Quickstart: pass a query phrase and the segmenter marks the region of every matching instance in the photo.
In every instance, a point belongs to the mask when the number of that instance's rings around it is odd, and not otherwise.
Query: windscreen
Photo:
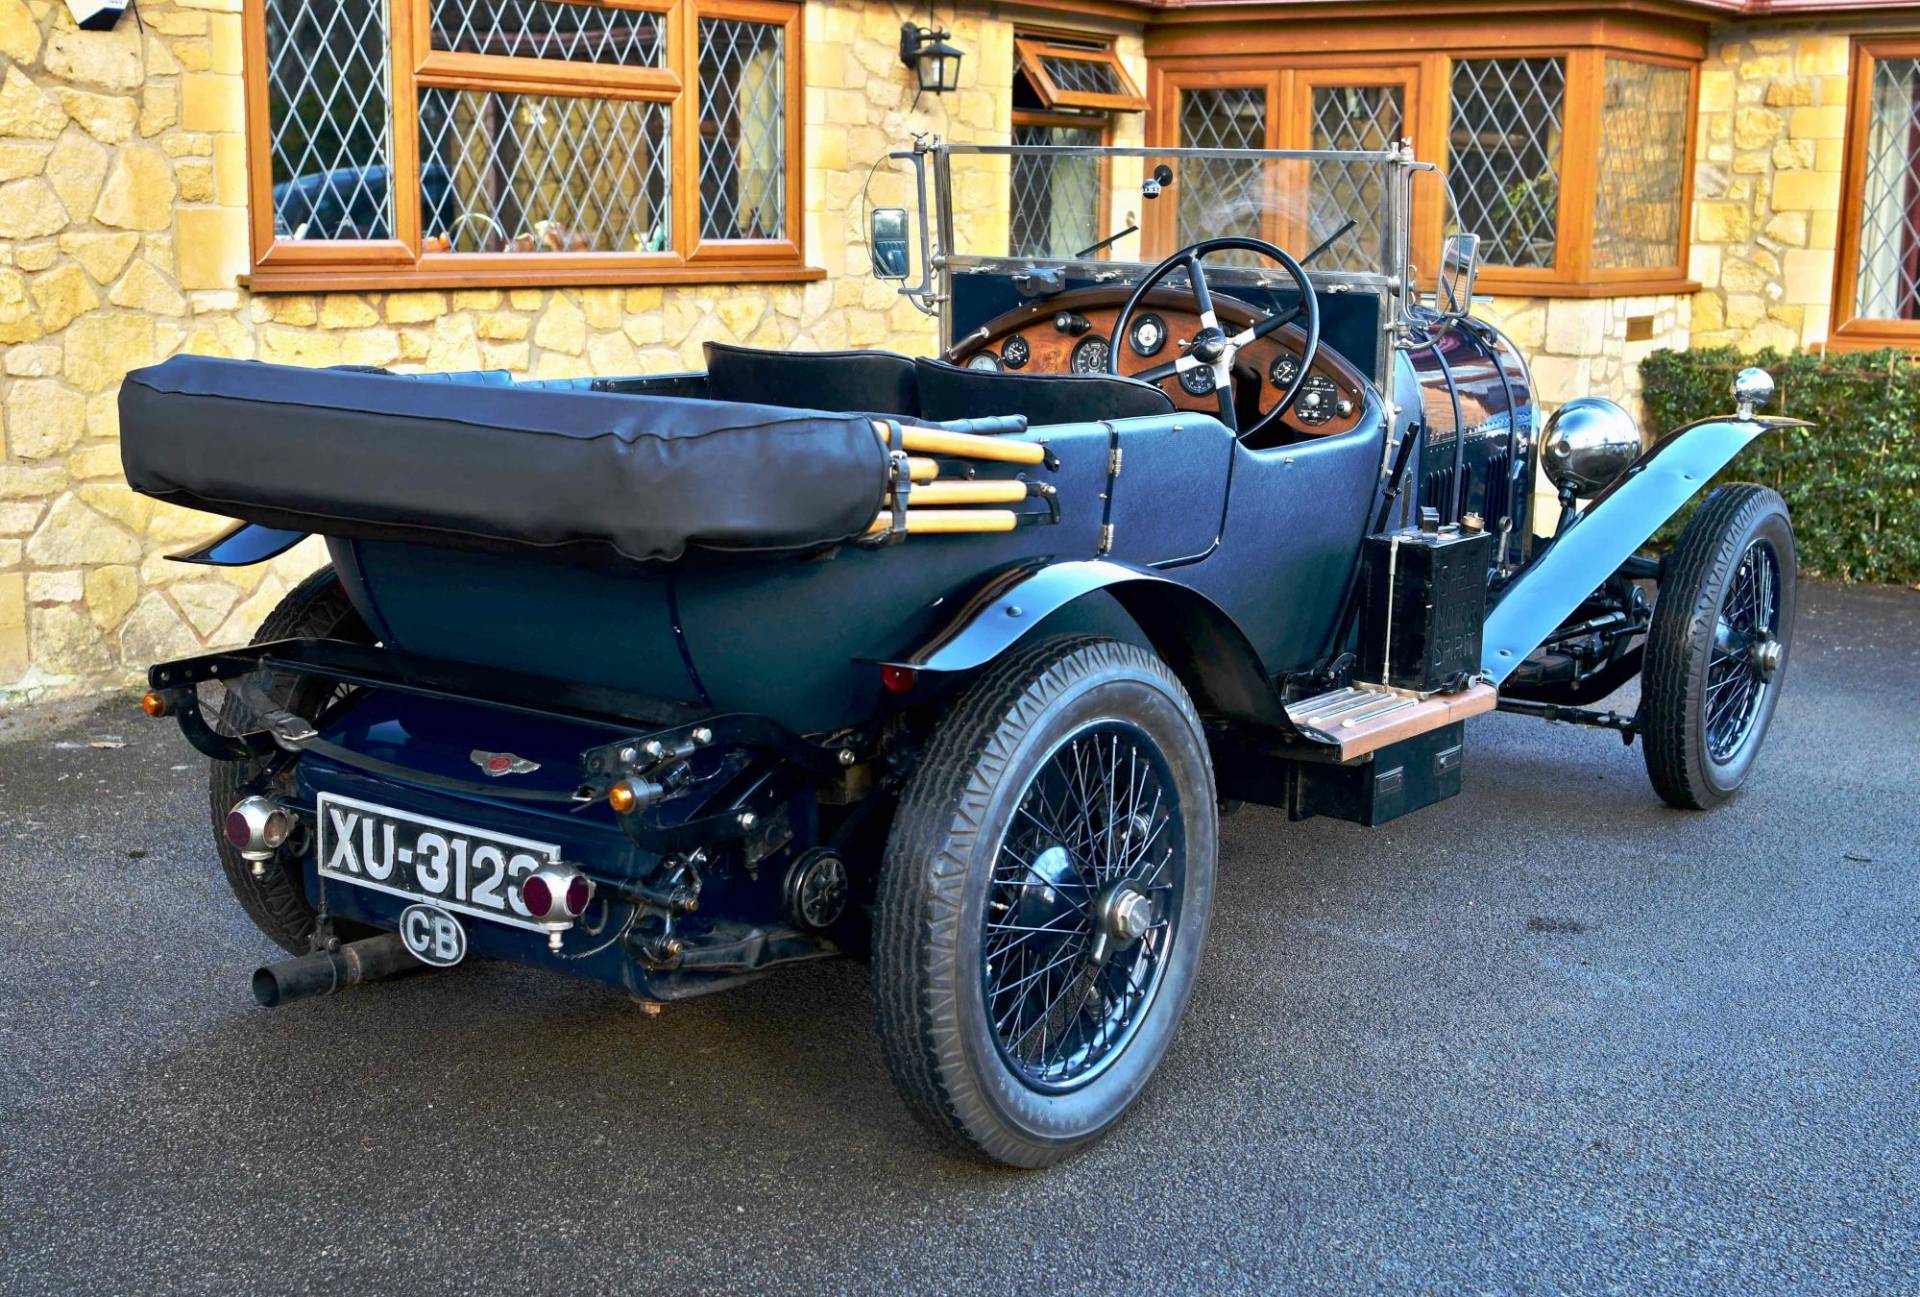
[[[952,147],[949,152],[953,217],[949,249],[956,257],[1100,263],[1151,263],[1199,240],[1227,235],[1251,236],[1276,244],[1318,271],[1391,274],[1394,207],[1392,159],[1383,153],[1291,153],[1178,150],[1156,151],[1037,145],[1009,147]],[[1255,253],[1222,252],[1209,257],[1209,264],[1261,264]]]

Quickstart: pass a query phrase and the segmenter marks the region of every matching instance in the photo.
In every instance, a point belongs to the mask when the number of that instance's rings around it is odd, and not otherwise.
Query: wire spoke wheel
[[[1757,539],[1748,545],[1733,573],[1715,627],[1707,677],[1705,729],[1708,754],[1722,764],[1734,758],[1750,735],[1773,677],[1779,646],[1779,557],[1765,539]]]
[[[1703,502],[1665,559],[1644,653],[1640,726],[1650,778],[1661,797],[1677,809],[1708,809],[1736,793],[1749,774],[1780,698],[1792,633],[1797,574],[1793,533],[1785,504],[1776,492],[1756,485],[1732,484],[1716,488]]]
[[[901,798],[876,890],[873,976],[878,1023],[890,1070],[908,1106],[929,1128],[994,1161],[1024,1167],[1048,1166],[1103,1135],[1135,1104],[1169,1047],[1193,988],[1208,929],[1218,851],[1217,794],[1204,727],[1185,687],[1167,663],[1145,647],[1091,636],[1048,636],[1003,657],[943,710]]]
[[[995,1041],[1007,1063],[1026,1083],[1040,1090],[1066,1090],[1085,1084],[1123,1048],[1157,992],[1177,921],[1185,868],[1182,811],[1161,756],[1134,726],[1110,721],[1081,730],[1060,744],[1032,776],[999,847],[983,919],[982,986]]]

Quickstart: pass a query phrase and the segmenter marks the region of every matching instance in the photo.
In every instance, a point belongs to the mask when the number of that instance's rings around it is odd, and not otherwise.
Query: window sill
[[[804,265],[698,264],[667,267],[601,267],[516,265],[497,268],[385,268],[306,266],[263,266],[235,278],[238,285],[256,294],[385,291],[543,288],[605,286],[630,287],[717,284],[747,285],[817,281],[827,277],[825,269]]]
[[[1561,298],[1584,299],[1690,295],[1702,290],[1700,282],[1678,276],[1669,276],[1577,282],[1533,281],[1510,279],[1483,269],[1475,291],[1486,296],[1508,298]]]
[[[1839,325],[1824,343],[1826,351],[1852,352],[1891,349],[1920,350],[1920,321],[1886,320],[1856,318]]]

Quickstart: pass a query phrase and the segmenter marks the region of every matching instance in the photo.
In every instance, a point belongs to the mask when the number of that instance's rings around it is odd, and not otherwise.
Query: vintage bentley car
[[[139,492],[237,520],[185,562],[254,564],[318,533],[332,561],[289,595],[250,645],[153,666],[145,702],[210,757],[214,845],[241,906],[291,957],[252,976],[267,1006],[472,955],[547,968],[620,988],[651,1008],[842,952],[869,961],[884,1051],[906,1102],[934,1129],[997,1161],[1042,1166],[1097,1138],[1127,1111],[1172,1043],[1207,939],[1222,811],[1245,801],[1374,826],[1460,792],[1468,718],[1496,709],[1606,727],[1643,744],[1654,789],[1675,807],[1712,808],[1743,785],[1779,698],[1795,613],[1795,543],[1781,499],[1756,485],[1714,489],[1663,558],[1640,553],[1655,532],[1765,429],[1766,375],[1741,376],[1735,415],[1674,431],[1650,446],[1618,405],[1578,399],[1542,424],[1524,358],[1470,309],[1476,240],[1453,235],[1428,297],[1408,253],[1421,166],[1408,152],[1284,153],[949,146],[923,139],[892,164],[922,208],[871,211],[874,268],[942,322],[940,357],[708,347],[706,373],[550,382],[177,358],[130,375],[120,393],[126,473]],[[1560,490],[1558,518],[1536,528],[1531,507],[1537,465]],[[1590,707],[1637,677],[1640,701],[1627,715]],[[1006,212],[1009,178],[1044,204]]]

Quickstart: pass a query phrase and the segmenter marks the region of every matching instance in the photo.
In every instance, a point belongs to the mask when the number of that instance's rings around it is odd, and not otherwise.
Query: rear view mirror
[[[884,207],[871,210],[869,224],[869,241],[873,275],[882,280],[906,280],[910,274],[909,231],[909,218],[905,207]]]
[[[1436,288],[1437,307],[1441,314],[1450,318],[1464,317],[1470,313],[1477,274],[1478,234],[1457,233],[1448,236],[1443,247],[1440,271]]]

